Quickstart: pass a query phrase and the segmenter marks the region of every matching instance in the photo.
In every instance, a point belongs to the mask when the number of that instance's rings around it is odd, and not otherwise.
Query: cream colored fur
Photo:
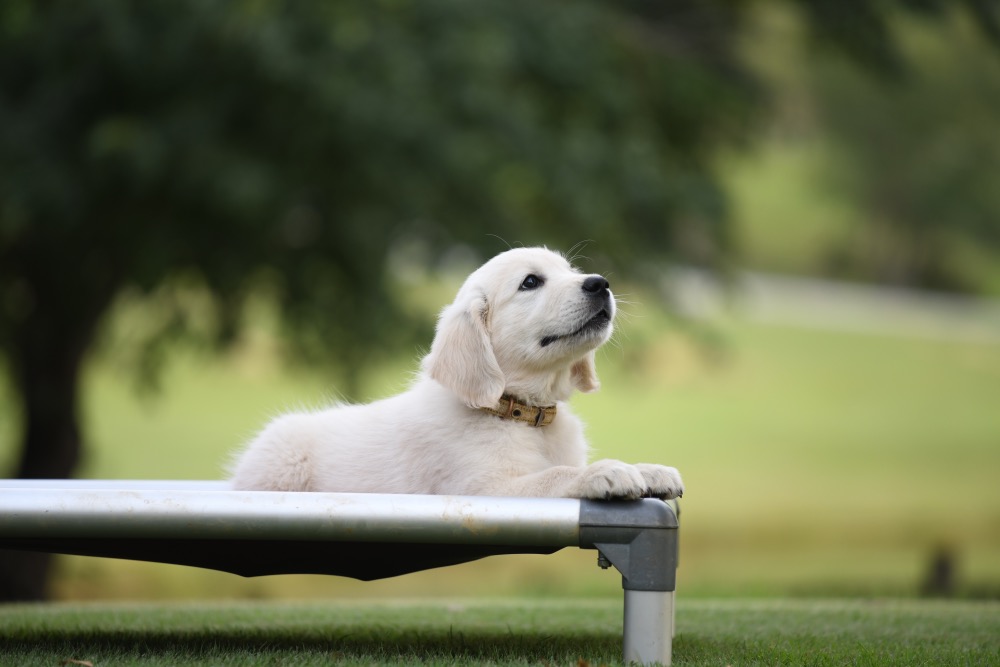
[[[451,304],[440,315],[435,339],[415,382],[401,394],[365,405],[339,405],[319,412],[286,414],[272,421],[242,452],[232,469],[232,486],[237,489],[598,498],[676,497],[684,488],[675,468],[650,464],[631,465],[611,459],[587,464],[587,447],[581,424],[565,402],[574,390],[590,392],[600,387],[594,365],[594,350],[610,338],[615,307],[610,290],[593,288],[604,283],[600,277],[580,274],[560,255],[542,248],[519,248],[498,255],[470,275]],[[477,408],[495,405],[505,392],[531,405],[559,405],[553,424],[539,428],[521,422],[502,419]],[[525,283],[527,276],[536,276],[542,284]],[[603,309],[608,318],[594,315]]]

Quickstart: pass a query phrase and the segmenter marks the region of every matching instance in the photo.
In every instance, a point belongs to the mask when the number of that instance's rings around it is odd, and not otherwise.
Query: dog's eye
[[[544,284],[544,280],[540,277],[534,274],[530,274],[524,278],[519,288],[520,291],[534,290],[540,287]]]

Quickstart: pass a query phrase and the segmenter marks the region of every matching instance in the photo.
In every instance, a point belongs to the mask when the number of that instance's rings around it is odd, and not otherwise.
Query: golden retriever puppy
[[[235,489],[268,490],[595,498],[677,497],[684,491],[677,469],[653,464],[630,465],[613,459],[589,463],[582,425],[565,403],[574,390],[590,392],[599,388],[593,352],[611,336],[616,305],[607,280],[601,276],[580,274],[563,256],[543,248],[516,248],[494,257],[469,276],[452,303],[441,312],[432,346],[412,387],[398,395],[364,405],[338,405],[318,412],[286,414],[274,420],[247,446],[232,467],[232,484]]]

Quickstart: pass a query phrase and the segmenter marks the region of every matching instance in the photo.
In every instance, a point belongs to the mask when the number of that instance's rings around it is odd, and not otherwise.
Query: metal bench
[[[566,547],[596,549],[601,567],[613,566],[621,573],[624,592],[624,662],[671,664],[678,523],[676,504],[653,500],[627,501],[451,496],[231,491],[224,482],[59,480],[0,480],[0,548],[181,564],[252,576],[279,574],[329,574],[371,580],[475,560],[486,556],[519,553],[551,553]]]

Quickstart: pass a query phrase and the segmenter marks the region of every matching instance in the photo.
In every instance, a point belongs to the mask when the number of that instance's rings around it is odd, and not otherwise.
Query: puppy
[[[601,498],[679,497],[684,488],[676,468],[650,464],[631,465],[612,459],[588,464],[582,425],[565,403],[574,390],[590,392],[599,388],[593,352],[611,336],[616,305],[607,280],[599,275],[582,275],[562,256],[543,248],[518,248],[499,254],[470,275],[451,304],[441,312],[433,344],[412,387],[399,395],[364,405],[339,405],[319,412],[286,414],[272,421],[246,448],[232,467],[232,486],[237,489],[262,490]]]

